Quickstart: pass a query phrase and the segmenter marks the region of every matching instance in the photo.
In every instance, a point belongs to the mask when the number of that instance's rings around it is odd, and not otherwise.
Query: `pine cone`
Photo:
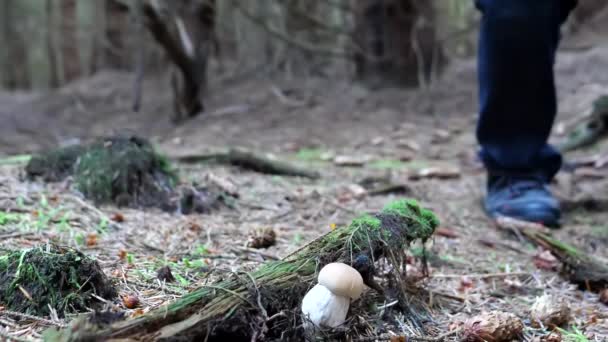
[[[521,320],[513,314],[504,312],[493,311],[491,312],[484,312],[468,320],[465,324],[463,342],[495,342],[510,341],[518,337],[523,331],[524,326]]]
[[[570,309],[567,303],[549,295],[547,294],[537,298],[531,309],[531,325],[536,328],[542,327],[541,325],[550,329],[564,325],[570,320]]]
[[[267,248],[276,244],[276,235],[275,231],[271,228],[265,227],[267,228],[259,228],[254,230],[250,232],[248,241],[246,246],[253,248]]]

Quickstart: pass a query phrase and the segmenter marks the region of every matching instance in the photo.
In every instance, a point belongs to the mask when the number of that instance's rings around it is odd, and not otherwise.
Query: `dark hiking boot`
[[[485,209],[491,217],[505,216],[530,222],[540,223],[549,227],[558,227],[561,215],[558,201],[552,195],[549,190],[545,181],[541,178],[533,176],[491,175],[488,178],[488,186],[487,195],[485,199]]]

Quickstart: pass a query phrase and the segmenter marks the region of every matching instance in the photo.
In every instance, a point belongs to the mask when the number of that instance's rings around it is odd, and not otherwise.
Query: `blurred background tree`
[[[293,77],[304,77],[308,75],[342,75],[381,84],[420,85],[433,77],[449,59],[472,56],[475,50],[478,15],[472,1],[456,0],[227,0],[220,1],[202,0],[165,1],[161,0],[0,0],[0,35],[4,44],[0,58],[0,83],[3,89],[45,89],[58,87],[78,78],[87,77],[103,69],[136,70],[139,64],[147,74],[164,72],[171,64],[167,48],[154,39],[149,29],[142,33],[138,26],[138,6],[150,4],[161,10],[163,18],[180,19],[193,42],[211,39],[192,24],[203,19],[193,17],[194,13],[184,10],[200,2],[214,6],[212,26],[218,52],[205,57],[213,60],[221,72],[231,74],[250,71]],[[608,8],[603,0],[582,0],[568,29],[575,31],[585,22],[591,22]]]

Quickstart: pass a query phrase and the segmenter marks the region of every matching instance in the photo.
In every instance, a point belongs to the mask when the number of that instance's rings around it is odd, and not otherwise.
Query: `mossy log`
[[[598,141],[599,139],[608,134],[608,95],[604,95],[597,98],[593,103],[591,112],[587,118],[581,123],[576,126],[568,135],[566,141],[558,148],[563,152],[565,152],[592,145]]]
[[[283,161],[273,160],[258,154],[240,149],[230,149],[226,152],[222,152],[206,154],[199,154],[183,156],[177,158],[178,161],[186,163],[195,163],[209,161],[213,161],[219,163],[237,166],[246,169],[261,173],[279,175],[302,177],[312,179],[317,179],[321,176],[318,172],[302,168]]]
[[[547,228],[540,224],[528,222],[506,217],[500,217],[495,220],[499,228],[516,233],[519,237],[524,238],[550,251],[562,264],[561,274],[565,278],[584,289],[594,291],[599,291],[608,287],[608,265],[605,263],[579,250],[575,247],[567,244],[549,236]]]
[[[551,237],[544,233],[532,230],[521,231],[527,238],[549,250],[562,264],[561,272],[563,277],[567,278],[568,280],[586,290],[595,291],[599,291],[608,287],[608,265],[585,253],[572,246]]]
[[[400,200],[389,204],[379,213],[373,216],[365,215],[353,220],[349,226],[338,228],[319,238],[282,260],[266,262],[251,273],[235,273],[220,281],[199,288],[173,303],[139,317],[105,326],[98,326],[82,320],[61,331],[49,331],[46,335],[46,341],[105,341],[115,339],[140,340],[169,340],[248,341],[264,338],[268,340],[299,339],[304,335],[301,330],[300,303],[307,290],[316,283],[316,276],[321,267],[331,262],[346,262],[357,268],[356,260],[368,258],[373,261],[383,258],[396,270],[393,274],[399,273],[398,255],[405,256],[404,252],[413,241],[425,241],[431,237],[439,222],[431,211],[421,208],[417,202],[412,200]],[[406,308],[408,318],[415,317],[414,303],[416,298],[404,298],[405,292],[400,292],[400,305]],[[389,286],[405,286],[403,281],[389,281]]]
[[[173,170],[167,159],[157,152],[148,140],[132,135],[119,135],[100,138],[90,144],[84,145],[75,145],[51,150],[41,154],[32,156],[25,168],[26,174],[29,179],[41,178],[47,182],[58,182],[69,176],[73,176],[77,189],[83,193],[85,197],[99,203],[114,203],[120,206],[165,206],[173,195],[178,179],[177,172]]]

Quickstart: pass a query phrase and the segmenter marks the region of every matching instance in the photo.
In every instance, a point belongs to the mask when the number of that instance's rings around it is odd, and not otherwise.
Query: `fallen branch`
[[[438,274],[429,276],[432,278],[462,278],[464,277],[473,279],[486,279],[497,278],[516,277],[529,276],[532,274],[528,272],[504,272],[500,273],[478,274]]]
[[[0,331],[0,337],[6,340],[7,341],[26,342],[31,342],[31,340],[15,336],[1,330]]]
[[[561,274],[571,282],[591,291],[598,291],[608,286],[608,265],[581,251],[572,246],[551,237],[537,226],[544,226],[508,218],[498,218],[497,223],[500,228],[511,230],[515,229],[520,234],[532,242],[550,251],[562,264]]]
[[[22,313],[8,310],[0,310],[0,316],[2,315],[16,317],[23,319],[29,320],[43,324],[47,325],[52,326],[64,327],[66,325],[64,323],[52,321],[44,318],[32,315]]]
[[[315,171],[310,171],[282,161],[274,160],[265,157],[252,152],[246,151],[239,149],[231,149],[226,152],[187,155],[174,158],[178,161],[184,163],[197,163],[210,161],[237,166],[246,169],[261,173],[278,175],[297,176],[312,179],[316,179],[320,178],[320,174]]]
[[[576,126],[572,132],[568,136],[567,140],[562,143],[559,147],[560,150],[564,152],[570,151],[595,144],[598,140],[608,134],[608,95],[604,95],[597,98],[593,103],[591,113],[587,115],[584,121]]]
[[[346,262],[358,269],[364,280],[374,279],[369,271],[374,265],[364,264],[360,260],[375,261],[384,257],[395,271],[390,276],[400,278],[400,264],[396,263],[395,255],[402,255],[407,246],[417,240],[427,241],[439,223],[433,213],[420,207],[414,200],[404,200],[391,203],[375,216],[364,215],[355,220],[347,227],[335,229],[320,239],[314,241],[295,254],[278,261],[268,261],[249,274],[241,272],[231,274],[216,282],[199,288],[173,303],[138,317],[101,327],[82,319],[75,321],[70,328],[59,331],[53,330],[47,332],[48,341],[104,341],[116,338],[124,338],[132,340],[192,340],[202,336],[211,341],[243,339],[250,340],[253,336],[280,337],[289,340],[303,334],[300,315],[300,303],[305,293],[315,283],[317,271],[329,262]],[[407,310],[408,318],[418,326],[421,313],[425,313],[424,299],[412,288],[404,290],[408,284],[391,279],[387,284],[398,287],[390,292],[399,294],[399,308]],[[343,334],[350,331],[345,329]]]

